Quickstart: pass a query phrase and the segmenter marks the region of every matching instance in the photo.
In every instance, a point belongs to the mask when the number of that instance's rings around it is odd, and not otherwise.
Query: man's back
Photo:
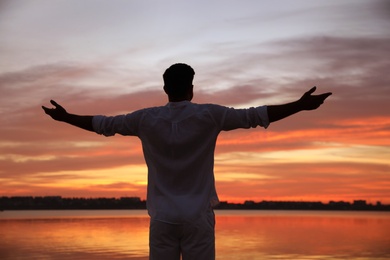
[[[94,117],[94,128],[96,132],[109,136],[118,133],[124,135],[133,135],[141,138],[144,155],[148,168],[148,192],[147,199],[149,215],[154,219],[171,223],[181,223],[197,218],[219,202],[215,188],[213,171],[214,163],[214,153],[217,137],[221,130],[255,127],[259,125],[268,126],[266,107],[243,109],[234,109],[212,104],[195,104],[188,101],[180,102],[171,102],[164,106],[144,109],[125,115],[113,117]]]
[[[153,108],[145,110],[144,115],[140,122],[138,135],[142,142],[145,159],[148,166],[148,207],[151,217],[158,220],[176,223],[188,221],[197,217],[212,206],[213,201],[218,201],[215,189],[213,172],[215,143],[220,130],[213,118],[207,105],[199,105],[186,101],[181,102],[172,102],[163,107]]]

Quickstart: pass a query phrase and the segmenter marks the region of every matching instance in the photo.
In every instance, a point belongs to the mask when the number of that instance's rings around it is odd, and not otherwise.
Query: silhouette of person
[[[109,116],[87,116],[71,114],[53,100],[50,101],[54,108],[49,108],[42,106],[45,112],[55,120],[62,121],[75,126],[107,136],[112,136],[116,134],[136,136],[141,140],[144,156],[148,169],[147,200],[147,207],[150,218],[150,259],[179,260],[181,255],[183,260],[201,260],[215,259],[215,219],[213,207],[219,203],[215,185],[213,169],[214,165],[214,151],[218,134],[222,131],[226,131],[242,128],[253,128],[260,126],[267,128],[270,123],[287,117],[300,111],[317,109],[331,93],[312,95],[316,88],[312,88],[296,101],[287,104],[253,107],[245,109],[236,109],[214,104],[200,104],[192,103],[194,70],[188,64],[178,63],[169,67],[163,75],[164,89],[169,101],[165,106],[146,108],[125,115]]]

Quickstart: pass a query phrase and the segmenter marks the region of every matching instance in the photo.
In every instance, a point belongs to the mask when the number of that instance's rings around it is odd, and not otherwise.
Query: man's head
[[[164,85],[164,90],[168,96],[170,101],[175,101],[192,100],[193,94],[193,84],[192,84],[195,73],[193,69],[189,65],[181,63],[178,63],[171,66],[167,69],[163,75]]]

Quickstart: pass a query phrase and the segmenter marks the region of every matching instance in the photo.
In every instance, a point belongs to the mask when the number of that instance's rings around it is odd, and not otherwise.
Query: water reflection
[[[131,259],[144,259],[148,254],[148,233],[149,221],[147,217],[130,217],[123,218],[66,218],[15,220],[4,220],[0,222],[0,232],[6,244],[0,243],[0,253],[11,257],[7,259],[43,259],[47,257],[50,259],[123,259],[131,257]]]
[[[390,255],[390,237],[387,232],[390,228],[390,213],[360,212],[332,212],[244,211],[217,211],[216,241],[217,249],[217,259],[351,259],[359,260],[368,259],[388,259]],[[52,212],[27,212],[30,216],[24,215],[4,217],[3,211],[0,216],[0,258],[5,260],[13,259],[147,259],[148,251],[148,236],[149,220],[144,211],[122,211],[84,212],[74,211],[56,215]]]
[[[221,255],[228,255],[241,256],[237,258],[224,258],[228,259],[260,259],[260,255],[265,259],[367,259],[387,259],[390,255],[390,238],[388,234],[390,227],[390,219],[388,213],[382,214],[372,213],[352,212],[288,212],[283,214],[267,215],[229,215],[220,215],[217,222],[217,247]]]

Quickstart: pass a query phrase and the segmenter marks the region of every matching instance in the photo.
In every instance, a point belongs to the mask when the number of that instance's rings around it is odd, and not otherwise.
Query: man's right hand
[[[66,110],[60,105],[53,100],[50,100],[50,103],[56,108],[48,108],[44,106],[42,106],[42,107],[46,114],[47,114],[53,118],[54,120],[61,121],[65,121],[66,118],[68,114]]]

